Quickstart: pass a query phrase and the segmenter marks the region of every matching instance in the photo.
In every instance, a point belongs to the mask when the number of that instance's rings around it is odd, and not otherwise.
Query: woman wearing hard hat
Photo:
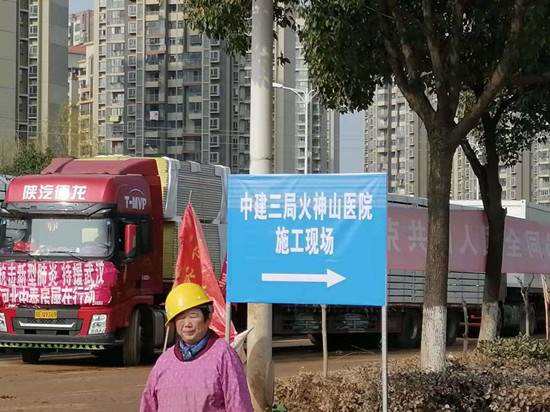
[[[148,379],[141,401],[140,412],[173,411],[199,412],[204,411],[253,412],[244,369],[238,354],[222,339],[209,329],[212,315],[212,301],[198,284],[184,283],[173,289],[166,298],[167,324],[174,325],[179,336],[178,342],[158,359]]]

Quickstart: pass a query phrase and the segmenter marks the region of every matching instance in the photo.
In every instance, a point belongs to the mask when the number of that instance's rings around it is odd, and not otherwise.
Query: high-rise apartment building
[[[180,1],[122,0],[99,0],[96,4],[94,66],[94,102],[93,117],[98,121],[98,137],[104,140],[106,153],[123,153],[133,155],[169,155],[185,160],[217,163],[228,158],[230,118],[231,61],[221,50],[220,42],[208,40],[187,25]]]
[[[393,85],[377,88],[372,106],[366,111],[364,124],[365,136],[365,172],[386,172],[388,168],[388,160],[391,166],[390,193],[427,197],[428,173],[428,146],[426,130],[418,116],[410,108],[397,87]],[[502,200],[518,200],[523,199],[541,204],[550,204],[550,144],[534,143],[530,150],[521,154],[519,163],[512,167],[499,166],[499,176],[503,191]],[[451,186],[451,200],[480,200],[479,183],[462,149],[459,147],[454,155]]]
[[[428,145],[426,129],[418,116],[410,107],[397,86],[393,85],[377,86],[374,96],[373,105],[365,111],[364,125],[365,141],[365,172],[386,172],[390,169],[389,178],[389,192],[401,195],[427,197],[428,177]]]
[[[224,52],[221,42],[207,38],[188,25],[180,0],[97,0],[95,11],[95,33],[93,99],[92,117],[98,124],[97,133],[106,153],[137,155],[167,155],[181,159],[224,164],[230,167],[233,173],[248,173],[250,154],[250,56],[231,57]],[[296,96],[287,91],[274,97],[277,119],[284,119],[285,127],[275,124],[274,171],[293,172],[303,170],[305,109]],[[315,98],[310,107],[310,172],[324,172],[329,171],[328,132],[336,130],[337,116],[329,116]],[[300,56],[301,50],[295,33],[288,31],[283,36],[277,47],[282,47],[293,64],[274,67],[276,80],[290,87],[303,87],[308,77]]]
[[[91,156],[99,154],[99,147],[97,137],[97,129],[96,122],[93,116],[94,86],[95,79],[94,72],[94,64],[95,57],[94,52],[95,48],[93,43],[87,43],[85,46],[85,55],[83,59],[78,62],[78,107],[79,115],[77,140],[78,140],[77,151],[79,156]]]
[[[94,41],[93,35],[94,31],[94,10],[87,10],[69,15],[68,30],[68,46],[82,46],[86,43]]]
[[[0,38],[0,104],[3,108],[0,117],[2,130],[10,136],[17,136],[21,139],[38,139],[42,147],[49,145],[49,137],[60,110],[67,99],[67,45],[66,30],[68,18],[68,0],[0,0],[0,26],[3,32]]]

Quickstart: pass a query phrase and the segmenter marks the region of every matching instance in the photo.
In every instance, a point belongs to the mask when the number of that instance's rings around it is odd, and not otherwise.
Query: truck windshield
[[[20,254],[41,255],[74,255],[82,257],[105,257],[110,254],[113,246],[113,225],[111,219],[65,219],[38,218],[29,220],[9,219],[2,219],[0,223],[0,256],[12,256]]]

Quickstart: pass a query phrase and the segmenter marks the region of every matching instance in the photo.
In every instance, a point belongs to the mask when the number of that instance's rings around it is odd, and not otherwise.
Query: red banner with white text
[[[36,305],[61,305],[100,306],[107,305],[111,300],[111,287],[115,286],[117,270],[111,262],[98,261],[76,262],[40,262],[36,261],[20,262],[0,262],[0,303],[6,306],[23,304]]]

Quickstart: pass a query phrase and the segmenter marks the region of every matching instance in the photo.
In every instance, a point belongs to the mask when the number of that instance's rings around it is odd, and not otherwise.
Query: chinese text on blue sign
[[[310,304],[339,304],[384,306],[386,301],[386,174],[357,174],[353,175],[232,175],[229,179],[228,262],[228,301],[235,302]]]

